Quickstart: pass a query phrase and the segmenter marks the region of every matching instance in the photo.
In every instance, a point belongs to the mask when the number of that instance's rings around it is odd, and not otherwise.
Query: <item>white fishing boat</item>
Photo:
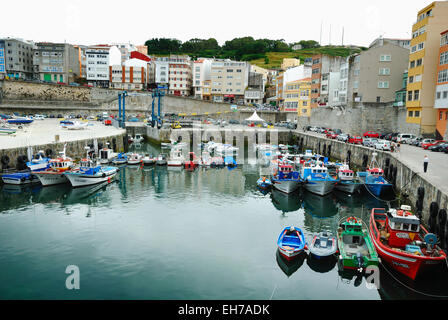
[[[143,163],[143,156],[139,154],[135,153],[132,153],[128,155],[127,164],[132,165],[138,165]]]
[[[337,177],[331,177],[328,172],[328,168],[326,168],[319,160],[315,163],[307,163],[302,166],[301,177],[304,182],[304,188],[309,191],[316,194],[323,196],[329,194],[334,190],[335,186],[338,181]]]
[[[352,194],[356,191],[363,185],[361,181],[356,177],[354,171],[350,169],[348,165],[344,163],[344,164],[340,165],[337,171],[339,180],[335,187],[336,190],[339,190],[348,193]]]
[[[74,167],[74,163],[72,158],[66,156],[66,146],[65,144],[64,149],[61,153],[60,151],[60,156],[56,158],[50,160],[49,163],[50,168],[43,171],[33,171],[32,173],[37,176],[43,186],[48,186],[60,184],[69,183],[69,181],[65,175],[65,173],[72,169]]]
[[[84,122],[73,121],[75,122],[71,125],[67,125],[66,128],[69,130],[82,130],[88,127],[88,123]]]
[[[164,153],[162,153],[158,155],[156,161],[156,165],[161,166],[166,166],[167,164],[167,155]]]
[[[214,155],[219,156],[233,156],[237,155],[239,148],[233,146],[229,144],[219,144],[221,145],[217,145],[214,149]]]
[[[130,138],[129,140],[134,143],[140,143],[144,141],[144,137],[140,134],[136,134],[135,136]]]
[[[201,160],[199,164],[201,165],[199,166],[204,166],[206,167],[211,166],[212,161],[212,157],[211,157],[209,152],[205,151],[202,152]]]
[[[113,159],[117,157],[118,155],[117,153],[113,152],[113,150],[109,148],[104,148],[100,150],[99,151],[99,163],[102,164],[107,164],[113,161]]]
[[[70,182],[73,187],[81,187],[85,186],[92,185],[104,182],[111,182],[114,178],[119,169],[115,167],[103,167],[94,163],[88,156],[81,160],[79,167],[64,173]]]
[[[151,155],[147,154],[143,157],[142,162],[143,160],[143,165],[146,166],[151,166],[155,164],[156,162],[156,158],[155,158]]]
[[[185,159],[182,153],[182,151],[183,150],[175,148],[177,149],[173,149],[170,153],[170,156],[167,161],[167,165],[170,166],[174,166],[179,167],[183,166]]]

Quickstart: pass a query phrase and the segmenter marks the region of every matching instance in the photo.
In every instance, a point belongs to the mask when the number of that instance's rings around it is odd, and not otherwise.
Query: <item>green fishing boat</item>
[[[379,262],[379,259],[372,241],[366,228],[363,228],[363,224],[362,220],[355,217],[350,217],[340,223],[337,234],[338,240],[338,245],[340,256],[339,261],[344,269],[363,270],[370,266],[377,266]]]

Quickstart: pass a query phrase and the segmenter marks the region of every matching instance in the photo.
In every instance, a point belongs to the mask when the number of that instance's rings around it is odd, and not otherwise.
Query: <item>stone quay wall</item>
[[[377,153],[376,159],[378,163],[382,168],[386,168],[389,162],[388,168],[396,168],[395,185],[395,189],[400,191],[401,195],[407,195],[410,202],[415,210],[418,197],[417,190],[422,186],[425,191],[423,202],[423,217],[424,221],[428,221],[430,204],[436,201],[441,209],[448,207],[448,195],[440,190],[429,181],[416,172],[411,169],[394,156],[396,155],[387,152],[371,149],[363,146],[348,144],[338,141],[310,135],[305,133],[296,132],[297,143],[303,147],[336,159],[342,160],[346,160],[350,151],[350,163],[360,167],[364,166],[365,157],[367,157],[367,165],[371,161],[373,152]],[[389,173],[385,172],[386,176]]]

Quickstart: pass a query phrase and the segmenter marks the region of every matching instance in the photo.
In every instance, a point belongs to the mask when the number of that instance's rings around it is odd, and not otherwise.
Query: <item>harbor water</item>
[[[380,265],[380,282],[378,288],[368,287],[366,279],[338,272],[337,259],[319,260],[304,253],[294,262],[287,262],[277,252],[277,238],[284,227],[293,225],[302,229],[309,243],[313,233],[325,230],[336,232],[339,221],[345,217],[354,215],[368,221],[370,209],[387,205],[367,193],[348,195],[337,191],[323,198],[304,191],[289,195],[276,191],[264,193],[257,189],[256,182],[260,175],[258,166],[242,165],[234,169],[211,169],[199,168],[194,171],[157,167],[122,166],[114,183],[74,189],[67,185],[48,187],[36,186],[24,187],[2,185],[0,195],[0,299],[285,299],[369,299],[429,299],[435,296],[448,296],[448,284],[446,267],[415,282],[409,281]],[[73,265],[80,269],[80,290],[66,289],[66,268]],[[144,143],[137,152],[156,154],[160,152],[156,147]]]

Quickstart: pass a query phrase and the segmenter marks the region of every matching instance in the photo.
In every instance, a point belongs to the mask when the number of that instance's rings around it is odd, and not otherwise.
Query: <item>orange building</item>
[[[320,96],[321,81],[322,65],[322,55],[320,54],[318,55],[313,55],[312,60],[312,65],[311,86],[311,107],[313,108],[318,107],[318,100]]]
[[[442,139],[447,133],[446,131],[448,119],[448,30],[441,33],[440,48],[438,58],[439,62],[437,68],[436,88],[434,108],[437,109],[436,134],[437,138]]]

